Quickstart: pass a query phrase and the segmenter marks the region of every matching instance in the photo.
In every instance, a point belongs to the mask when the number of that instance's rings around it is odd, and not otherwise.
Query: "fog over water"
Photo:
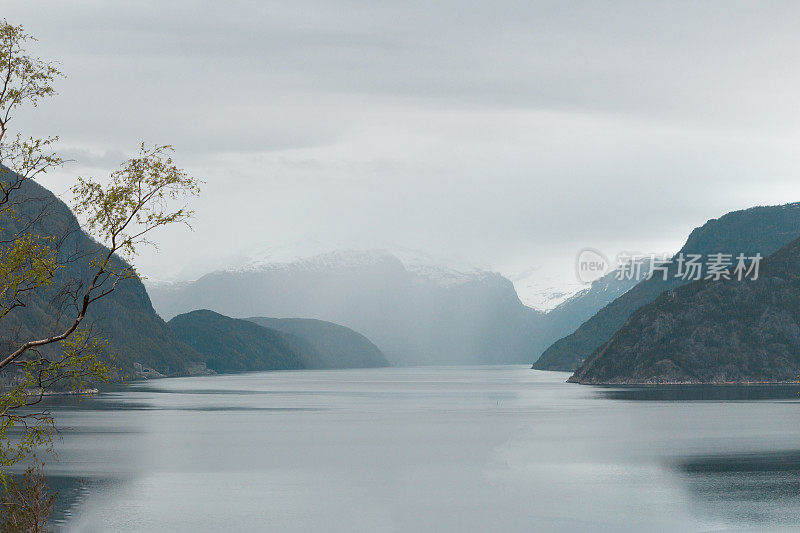
[[[47,463],[50,476],[62,489],[58,526],[67,531],[193,531],[216,530],[436,531],[627,530],[704,530],[737,526],[772,529],[800,522],[800,419],[797,392],[793,387],[699,387],[656,389],[607,389],[565,384],[566,374],[532,371],[524,366],[398,368],[360,370],[277,372],[158,380],[130,386],[75,405],[55,408],[63,439],[59,444],[60,460]]]

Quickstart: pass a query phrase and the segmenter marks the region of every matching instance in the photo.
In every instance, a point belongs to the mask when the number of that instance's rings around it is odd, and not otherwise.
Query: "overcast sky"
[[[105,175],[142,142],[174,144],[177,162],[205,181],[192,234],[178,228],[158,235],[161,251],[143,250],[137,264],[145,275],[158,279],[189,278],[242,261],[253,252],[284,247],[408,247],[512,274],[534,267],[571,274],[576,253],[588,245],[612,254],[622,249],[674,253],[692,228],[735,208],[800,201],[800,2],[600,2],[335,0],[119,2],[113,1],[3,1],[3,16],[39,37],[38,54],[59,61],[68,78],[58,82],[59,96],[19,118],[16,126],[28,135],[60,134],[64,153],[78,161],[42,183],[63,194],[75,175]]]

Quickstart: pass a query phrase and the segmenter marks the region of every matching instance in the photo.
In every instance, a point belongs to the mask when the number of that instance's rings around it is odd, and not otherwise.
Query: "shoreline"
[[[45,391],[41,394],[43,397],[48,396],[88,396],[100,393],[99,389],[92,388],[90,389],[83,389],[71,391]],[[31,392],[31,396],[37,396],[40,394],[37,392]]]
[[[800,387],[800,381],[754,381],[732,382],[707,382],[693,381],[655,382],[622,382],[618,383],[612,382],[593,382],[573,381],[567,380],[566,383],[595,386],[616,386],[620,387],[629,386],[645,386],[649,387],[670,386],[777,386],[796,385]]]

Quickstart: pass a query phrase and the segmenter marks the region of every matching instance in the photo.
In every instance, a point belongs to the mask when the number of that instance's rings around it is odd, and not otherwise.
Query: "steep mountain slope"
[[[546,314],[546,326],[548,335],[552,338],[559,339],[572,332],[601,309],[638,284],[639,280],[619,275],[618,270],[613,270],[567,300],[556,307]],[[642,275],[646,275],[649,270],[649,261],[640,261]]]
[[[49,191],[35,182],[27,181],[19,192],[20,203],[16,210],[17,219],[4,218],[0,238],[8,238],[20,231],[62,239],[59,256],[66,265],[57,272],[53,285],[49,290],[39,291],[28,300],[26,307],[16,309],[2,321],[0,333],[4,351],[22,341],[45,336],[61,330],[74,315],[61,291],[87,282],[90,275],[89,260],[108,251],[83,232],[71,210]],[[90,308],[85,324],[109,342],[108,355],[113,357],[113,364],[127,374],[133,373],[133,364],[137,362],[166,374],[182,374],[202,359],[201,354],[179,341],[154,310],[144,286],[137,278],[121,282],[113,293],[95,302]],[[116,257],[114,267],[122,270],[126,263]]]
[[[251,317],[246,320],[264,327],[290,334],[305,340],[312,346],[319,355],[318,359],[309,362],[309,368],[362,368],[386,366],[389,364],[382,352],[367,338],[349,328],[328,322],[312,319],[288,318],[282,319],[263,317]]]
[[[318,256],[303,261],[262,265],[248,270],[215,272],[192,282],[170,287],[151,287],[151,295],[156,306],[165,317],[199,308],[207,308],[234,317],[262,316],[315,318],[343,325],[363,334],[375,343],[390,361],[401,364],[475,364],[525,362],[533,358],[548,343],[543,334],[543,315],[523,305],[517,297],[511,282],[499,275],[487,272],[464,272],[435,268],[409,270],[395,257],[386,252],[343,252]]]
[[[299,369],[310,367],[311,362],[321,357],[308,342],[293,335],[266,328],[245,320],[235,319],[207,310],[199,310],[177,316],[169,321],[169,326],[179,339],[188,344],[204,355],[204,361],[208,368],[219,373],[246,371]]]
[[[800,202],[781,206],[758,207],[729,213],[718,219],[711,220],[692,232],[680,252],[686,254],[737,253],[769,255],[800,235]],[[689,283],[676,277],[677,265],[674,261],[669,266],[667,281],[658,276],[641,282],[598,312],[571,334],[550,346],[532,367],[537,369],[573,371],[624,324],[634,311],[656,299],[661,293]]]
[[[587,360],[569,380],[581,383],[707,383],[748,382],[796,382],[800,375],[800,239],[792,242],[764,261],[758,279],[704,280],[694,282],[661,295],[653,302],[636,311],[622,328]]]

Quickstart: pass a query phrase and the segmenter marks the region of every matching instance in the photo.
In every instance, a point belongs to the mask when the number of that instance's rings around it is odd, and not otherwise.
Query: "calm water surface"
[[[57,522],[64,531],[434,531],[695,531],[732,529],[781,530],[800,525],[800,406],[796,387],[698,387],[658,389],[615,389],[564,384],[568,374],[536,371],[520,366],[279,372],[169,379],[136,384],[76,405],[59,405],[55,410],[62,433],[58,461],[48,461],[49,479],[61,492]]]

